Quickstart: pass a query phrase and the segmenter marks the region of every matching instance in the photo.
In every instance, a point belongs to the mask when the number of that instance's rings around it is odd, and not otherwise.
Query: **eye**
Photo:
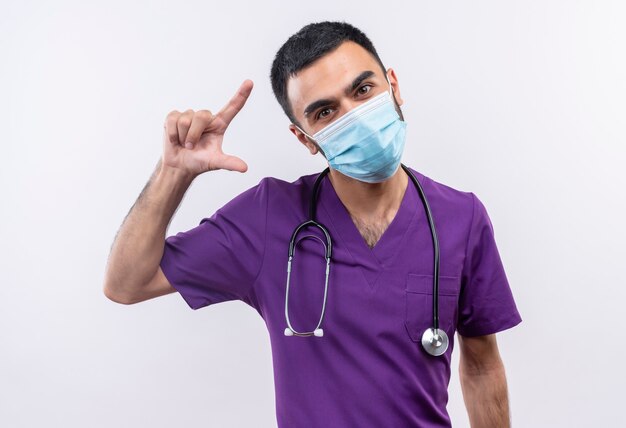
[[[357,92],[359,95],[363,95],[367,94],[370,90],[372,86],[371,84],[366,84],[358,88]],[[367,90],[364,90],[365,89]]]
[[[330,108],[324,108],[317,113],[316,118],[317,119],[322,119],[330,114],[331,110]]]

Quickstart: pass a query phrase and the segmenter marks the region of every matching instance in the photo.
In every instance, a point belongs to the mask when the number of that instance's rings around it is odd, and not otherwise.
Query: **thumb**
[[[220,168],[228,170],[242,172],[246,172],[248,168],[247,164],[241,159],[233,155],[223,154],[219,160],[219,164]]]

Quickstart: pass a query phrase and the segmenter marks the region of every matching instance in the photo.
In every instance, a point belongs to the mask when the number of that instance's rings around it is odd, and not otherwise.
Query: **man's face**
[[[346,41],[334,50],[298,72],[296,76],[290,78],[287,83],[287,92],[293,113],[301,128],[311,136],[360,104],[389,89],[385,74],[376,60],[369,52],[354,42]],[[316,154],[320,148],[291,123],[290,129],[312,154]],[[399,106],[402,102],[395,72],[390,68],[386,73],[391,83],[398,113],[403,118]]]

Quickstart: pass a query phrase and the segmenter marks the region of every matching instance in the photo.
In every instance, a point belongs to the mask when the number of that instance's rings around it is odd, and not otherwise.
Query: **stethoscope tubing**
[[[426,198],[421,185],[412,172],[403,164],[401,164],[402,167],[416,186],[426,212],[433,243],[434,263],[433,274],[434,278],[433,289],[433,327],[435,330],[439,329],[439,306],[438,302],[439,290],[439,271],[440,263],[439,258],[440,252],[438,238],[430,206]]]
[[[317,197],[322,179],[329,173],[331,167],[327,167],[316,178],[310,198],[309,211],[309,219],[298,225],[291,235],[288,252],[287,278],[285,302],[285,315],[288,327],[284,330],[286,336],[323,336],[323,330],[321,326],[325,310],[332,253],[332,240],[330,234],[324,225],[315,220]],[[296,238],[300,231],[311,226],[317,228],[323,232],[326,241],[325,245],[321,239],[313,235],[309,235],[320,240],[326,249],[324,253],[326,263],[324,293],[324,299],[320,318],[314,331],[310,332],[299,332],[293,329],[289,318],[288,303],[292,262],[295,256]],[[431,209],[421,185],[410,169],[401,163],[401,166],[407,174],[417,189],[426,213],[433,242],[434,265],[433,270],[433,297],[432,304],[433,326],[425,331],[422,337],[422,345],[429,354],[436,356],[442,355],[448,349],[448,338],[446,332],[439,329],[439,283],[440,251],[438,239]]]

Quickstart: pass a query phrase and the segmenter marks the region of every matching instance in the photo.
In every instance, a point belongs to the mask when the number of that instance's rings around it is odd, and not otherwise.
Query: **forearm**
[[[166,230],[185,193],[193,181],[193,177],[174,168],[162,166],[162,161],[160,160],[148,182],[125,218],[113,242],[105,271],[105,293],[110,296],[115,296],[119,299],[124,299],[131,296],[136,289],[149,281],[157,271],[163,253]]]
[[[471,368],[460,365],[460,377],[463,396],[472,428],[510,428],[509,408],[506,377],[503,364],[499,363],[491,367]]]

